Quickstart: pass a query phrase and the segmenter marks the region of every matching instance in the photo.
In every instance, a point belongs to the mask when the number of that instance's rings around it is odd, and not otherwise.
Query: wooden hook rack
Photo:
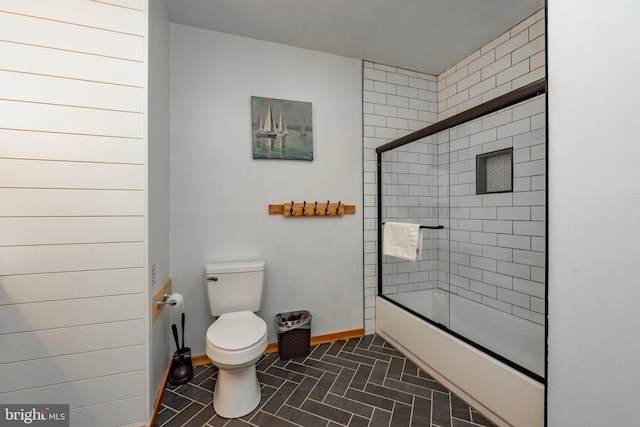
[[[292,201],[291,203],[277,204],[269,204],[269,215],[284,215],[285,217],[292,216],[296,217],[303,216],[339,216],[347,214],[355,214],[356,209],[355,205],[343,205],[340,201],[336,203],[315,201],[311,202],[306,202],[306,201],[298,203]]]

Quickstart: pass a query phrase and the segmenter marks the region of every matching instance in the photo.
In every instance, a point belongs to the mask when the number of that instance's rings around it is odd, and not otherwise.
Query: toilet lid
[[[234,351],[241,350],[256,344],[266,333],[267,326],[263,320],[250,311],[244,311],[240,312],[226,313],[218,318],[207,330],[207,338],[214,346],[224,350]]]

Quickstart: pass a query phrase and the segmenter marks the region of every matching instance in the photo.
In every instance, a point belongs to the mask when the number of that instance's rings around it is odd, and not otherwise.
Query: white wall
[[[154,0],[149,3],[149,38],[148,59],[149,67],[148,80],[148,118],[149,140],[148,147],[149,229],[148,233],[149,249],[149,297],[152,298],[169,278],[169,159],[169,24],[167,11],[163,0]],[[166,367],[171,355],[170,336],[171,310],[163,310],[151,326],[150,367],[150,399],[152,404],[160,387]]]
[[[549,285],[548,422],[549,427],[571,426],[636,425],[640,384],[638,380],[638,361],[640,357],[639,313],[636,302],[640,299],[638,237],[640,233],[640,145],[637,138],[640,133],[639,79],[640,58],[637,54],[637,42],[640,38],[640,5],[634,0],[619,1],[614,4],[573,0],[550,0],[548,6],[549,125]]]
[[[72,426],[110,426],[146,422],[148,415],[147,366],[146,205],[147,192],[146,181],[146,2],[142,0],[118,1],[93,2],[79,0],[65,3],[34,1],[0,1],[0,214],[0,403],[70,403]]]
[[[266,260],[266,284],[262,309],[259,314],[269,325],[269,342],[277,341],[274,320],[275,313],[306,308],[313,314],[312,336],[363,328],[362,169],[362,92],[361,88],[362,64],[356,60],[184,26],[171,24],[171,273],[174,290],[184,293],[188,324],[187,343],[195,354],[204,354],[205,332],[211,323],[204,280],[204,265],[209,262],[257,259]],[[313,106],[314,161],[253,160],[251,146],[250,99],[252,95],[312,102]],[[356,214],[341,217],[289,218],[268,215],[268,204],[301,201],[333,201],[356,205]]]

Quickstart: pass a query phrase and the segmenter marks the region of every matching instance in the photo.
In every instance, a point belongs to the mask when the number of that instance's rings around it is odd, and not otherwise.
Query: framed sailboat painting
[[[313,160],[312,104],[308,102],[277,99],[251,96],[251,122],[253,159]]]

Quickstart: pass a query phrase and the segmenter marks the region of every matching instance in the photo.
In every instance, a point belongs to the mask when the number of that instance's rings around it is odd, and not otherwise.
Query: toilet
[[[267,324],[254,313],[260,309],[263,290],[265,261],[249,261],[229,263],[212,263],[205,266],[209,306],[211,315],[217,318],[206,332],[206,355],[218,369],[218,375],[213,397],[213,406],[216,413],[225,418],[236,418],[244,416],[254,410],[260,402],[261,392],[256,373],[256,364],[267,348]]]

